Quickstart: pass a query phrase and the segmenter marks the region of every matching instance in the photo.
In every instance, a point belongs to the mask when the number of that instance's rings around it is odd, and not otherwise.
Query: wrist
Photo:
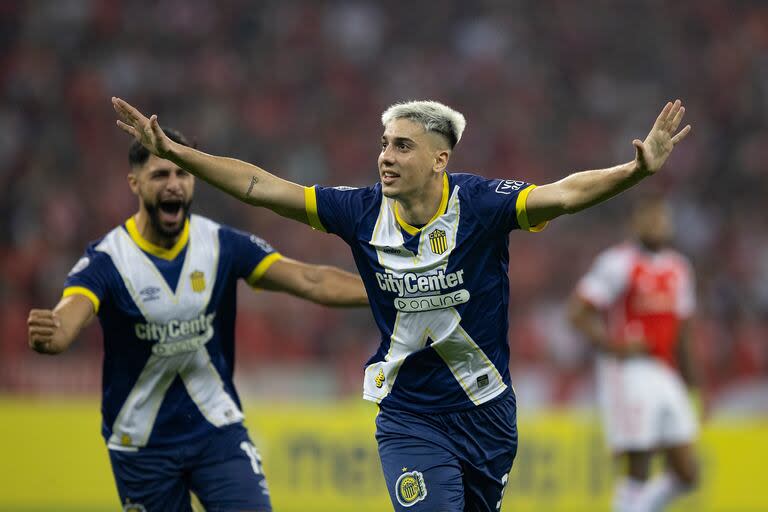
[[[638,160],[634,160],[627,164],[629,173],[632,178],[638,181],[650,176],[653,174],[646,166],[641,164]]]

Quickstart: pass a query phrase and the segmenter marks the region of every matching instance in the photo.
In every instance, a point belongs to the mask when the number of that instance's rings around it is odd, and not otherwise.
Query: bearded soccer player
[[[337,306],[362,306],[368,303],[360,277],[334,268],[309,265],[283,257],[264,240],[197,215],[188,215],[194,192],[194,177],[172,162],[156,157],[137,142],[130,147],[128,183],[138,199],[139,212],[90,246],[68,275],[62,299],[52,311],[34,309],[28,317],[28,341],[31,348],[43,354],[59,354],[68,348],[85,325],[98,315],[104,335],[102,427],[124,511],[190,511],[191,490],[209,511],[268,511],[272,508],[259,454],[242,423],[244,416],[233,382],[236,285],[241,278],[254,287],[283,291],[322,304]],[[168,140],[188,148],[184,136],[167,129]]]
[[[597,383],[605,434],[612,451],[627,462],[627,476],[618,481],[614,501],[615,512],[655,512],[661,510],[676,497],[691,490],[697,482],[697,467],[692,446],[698,430],[696,418],[677,368],[689,384],[695,383],[689,349],[689,322],[695,306],[694,280],[690,263],[683,255],[668,246],[673,232],[670,210],[663,200],[656,198],[642,201],[633,214],[634,240],[606,249],[595,260],[591,268],[579,283],[571,303],[571,314],[574,325],[598,348]],[[665,454],[667,471],[648,481],[651,458],[656,453]]]
[[[658,171],[673,149],[690,131],[690,125],[677,132],[684,113],[680,101],[666,104],[645,141],[635,140],[636,159],[612,168],[575,173],[557,182],[537,187],[523,181],[490,179],[471,174],[446,172],[449,159],[465,128],[465,119],[459,112],[434,101],[418,101],[393,105],[383,113],[378,184],[365,188],[301,187],[242,161],[210,155],[175,144],[164,135],[154,115],[149,118],[121,99],[113,98],[119,126],[155,154],[168,159],[241,200],[340,236],[351,248],[381,334],[381,346],[366,364],[363,397],[379,404],[376,435],[382,466],[393,505],[397,510],[445,511],[500,510],[504,488],[517,450],[516,404],[508,369],[508,234],[515,229],[538,231],[551,219],[597,204]]]

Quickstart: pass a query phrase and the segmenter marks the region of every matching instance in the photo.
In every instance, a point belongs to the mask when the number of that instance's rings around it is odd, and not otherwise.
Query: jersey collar
[[[397,202],[394,203],[394,214],[397,221],[401,228],[411,235],[417,235],[425,227],[430,224],[441,215],[445,213],[449,197],[449,184],[447,172],[444,172],[443,181],[442,195],[440,204],[435,214],[425,225],[420,228],[417,228],[409,224],[401,218],[398,211]]]
[[[130,237],[138,246],[142,250],[154,256],[170,261],[176,258],[181,251],[187,244],[189,237],[189,218],[186,219],[181,235],[175,244],[170,248],[165,248],[155,245],[144,238],[140,233],[136,224],[134,215],[125,222],[125,227]]]

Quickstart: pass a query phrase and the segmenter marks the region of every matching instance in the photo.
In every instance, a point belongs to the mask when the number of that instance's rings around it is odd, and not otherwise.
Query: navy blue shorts
[[[440,414],[423,414],[382,407],[376,419],[378,449],[387,486],[395,511],[434,512],[491,512],[500,510],[502,498],[517,449],[516,402],[514,394],[510,391],[501,399],[469,410]]]
[[[138,512],[191,511],[190,491],[195,493],[208,512],[241,511],[270,511],[271,507],[266,481],[262,470],[260,457],[243,426],[238,424],[221,429],[201,440],[170,448],[144,448],[136,452],[109,450],[110,458],[120,498],[125,510]]]

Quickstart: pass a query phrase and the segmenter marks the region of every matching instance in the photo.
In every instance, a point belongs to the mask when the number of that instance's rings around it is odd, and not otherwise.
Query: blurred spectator
[[[47,378],[48,389],[33,376],[43,363],[25,347],[24,322],[29,304],[54,304],[66,274],[87,241],[128,217],[134,207],[125,193],[127,138],[116,128],[109,98],[118,95],[190,134],[208,152],[237,155],[302,184],[364,185],[375,182],[379,115],[390,103],[405,99],[437,99],[463,111],[469,121],[466,135],[453,158],[453,169],[544,183],[581,168],[599,167],[634,155],[630,140],[641,135],[664,101],[682,97],[695,132],[659,176],[643,185],[673,198],[680,227],[677,245],[694,260],[702,309],[696,328],[697,354],[706,367],[707,385],[722,396],[759,396],[751,385],[768,382],[768,219],[762,200],[768,182],[764,170],[768,149],[768,9],[762,0],[618,3],[593,0],[591,6],[558,0],[443,2],[438,10],[427,3],[327,1],[167,0],[138,2],[67,0],[54,2],[4,2],[0,8],[0,234],[0,391],[58,389],[97,392],[98,374],[89,379]],[[560,219],[541,235],[512,234],[514,257],[510,268],[513,381],[535,390],[524,403],[579,403],[590,375],[587,348],[560,324],[564,299],[597,251],[622,239],[629,195],[578,216]],[[242,298],[239,327],[244,379],[254,366],[297,363],[329,368],[337,382],[334,392],[359,394],[362,365],[378,340],[369,312],[322,312],[288,297]],[[350,254],[342,243],[201,186],[197,211],[258,233],[297,258],[352,267]],[[98,333],[89,330],[80,345],[94,360],[100,355]]]

